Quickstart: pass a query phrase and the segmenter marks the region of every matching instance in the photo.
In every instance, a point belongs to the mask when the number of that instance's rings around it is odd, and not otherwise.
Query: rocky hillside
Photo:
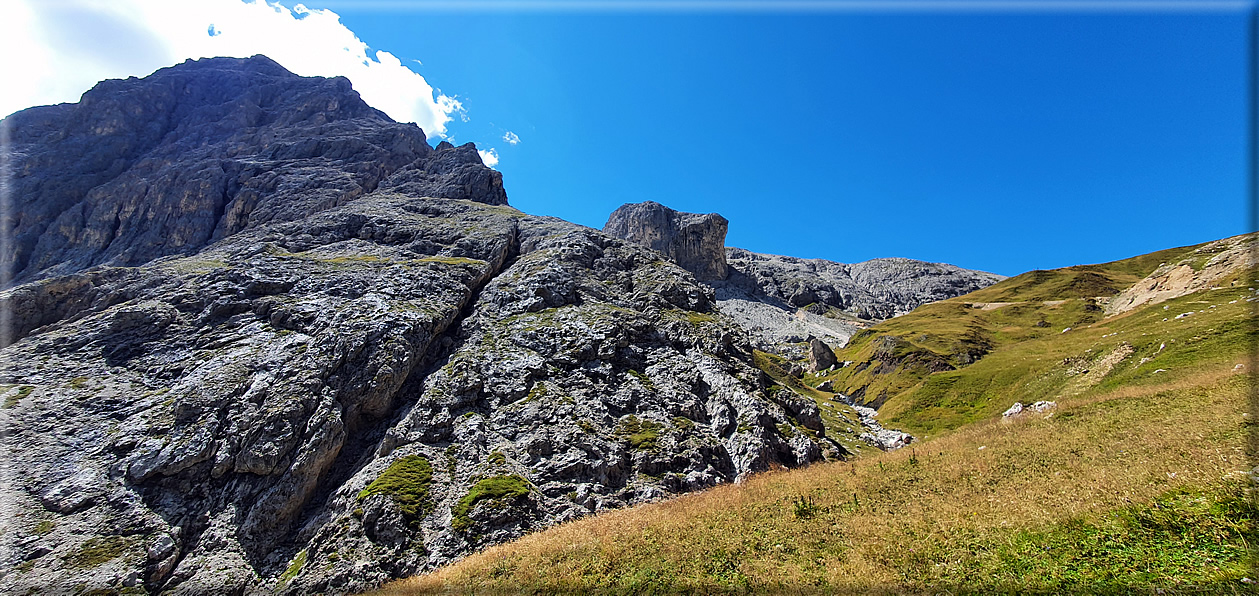
[[[731,289],[745,289],[752,286],[767,295],[792,306],[823,314],[837,310],[864,321],[880,321],[907,313],[923,304],[962,295],[986,287],[1003,279],[1000,275],[965,269],[951,265],[900,258],[875,259],[854,264],[847,264],[818,259],[808,259],[760,254],[736,248],[727,251],[727,260],[732,268],[742,274],[740,278],[729,280]]]
[[[743,249],[725,247],[728,220],[717,214],[698,214],[679,212],[654,202],[624,205],[613,212],[603,230],[612,235],[659,251],[715,289],[720,310],[747,328],[759,346],[803,358],[806,339],[815,335],[835,347],[842,347],[852,334],[873,323],[907,313],[924,304],[958,296],[992,285],[1005,277],[950,265],[899,258],[876,259],[855,264],[754,253]]]
[[[824,404],[847,400],[879,405],[878,419],[915,434],[910,448],[754,477],[747,482],[577,521],[480,552],[446,568],[388,586],[378,596],[413,596],[456,592],[681,594],[685,593],[902,594],[1253,594],[1259,513],[1253,494],[1259,475],[1254,467],[1256,347],[1259,343],[1258,233],[1106,263],[1028,272],[966,295],[932,303],[860,331],[838,355],[842,365],[792,376],[782,372],[781,360],[758,352],[763,367],[791,388]]]
[[[13,136],[15,252],[3,256],[12,285],[0,294],[5,344],[0,362],[0,419],[5,437],[0,592],[142,591],[184,594],[350,592],[449,562],[486,545],[579,516],[743,478],[754,472],[844,456],[860,425],[847,423],[763,373],[746,333],[716,308],[713,290],[657,252],[562,220],[529,216],[509,208],[499,174],[482,165],[473,146],[427,145],[423,133],[365,106],[344,80],[295,77],[264,57],[191,61],[140,79],[101,82],[78,104],[31,108],[3,121]]]

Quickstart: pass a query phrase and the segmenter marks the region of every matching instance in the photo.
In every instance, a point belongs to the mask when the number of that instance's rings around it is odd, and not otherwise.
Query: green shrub
[[[798,496],[793,501],[793,513],[797,519],[807,519],[813,517],[822,512],[822,508],[817,504],[812,496]]]

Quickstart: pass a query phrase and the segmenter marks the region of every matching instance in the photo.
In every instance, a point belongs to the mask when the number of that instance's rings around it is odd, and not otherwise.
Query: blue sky
[[[806,2],[776,12],[771,3],[691,2],[687,11],[657,2],[592,3],[306,2],[312,12],[288,15],[283,28],[255,14],[266,5],[214,0],[196,15],[174,15],[161,0],[125,0],[136,6],[112,16],[127,21],[115,37],[134,40],[144,26],[170,54],[146,69],[136,64],[81,73],[84,80],[144,73],[181,55],[222,51],[223,45],[191,48],[171,22],[202,32],[211,20],[226,39],[255,30],[270,32],[231,51],[282,51],[311,43],[278,60],[301,74],[339,73],[322,50],[347,51],[349,68],[371,67],[394,75],[356,78],[387,89],[360,89],[369,100],[405,86],[416,109],[381,107],[459,142],[496,152],[511,204],[522,210],[599,227],[621,203],[654,200],[684,211],[719,212],[731,221],[726,244],[756,251],[850,262],[885,256],[912,257],[1012,275],[1028,270],[1111,260],[1249,231],[1247,51],[1253,2],[942,2],[900,2],[880,11],[862,10],[878,3]],[[21,6],[63,29],[76,13],[98,33],[43,37],[106,44],[111,37],[99,15],[68,9],[51,16],[42,2]],[[62,87],[86,89],[62,74]],[[370,57],[379,49],[391,54],[377,63]],[[39,72],[68,72],[45,65]]]
[[[655,200],[681,210],[720,213],[731,221],[727,244],[761,252],[853,262],[885,255],[945,262],[1011,275],[1032,269],[1111,260],[1247,232],[1247,17],[1242,10],[1206,12],[1019,12],[769,13],[515,12],[466,13],[362,11],[338,5],[342,22],[370,45],[424,63],[415,67],[436,87],[461,99],[470,121],[449,125],[453,139],[496,149],[512,205],[530,213],[552,215],[598,228],[620,203]],[[522,140],[513,146],[501,140],[507,130]]]

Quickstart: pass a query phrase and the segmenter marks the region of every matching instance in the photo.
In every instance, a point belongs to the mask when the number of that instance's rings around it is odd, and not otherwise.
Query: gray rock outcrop
[[[1000,281],[1004,276],[947,265],[900,258],[876,259],[854,264],[762,254],[723,246],[728,223],[721,215],[684,213],[651,201],[621,206],[611,214],[602,231],[658,251],[715,289],[720,310],[750,332],[759,347],[806,357],[808,352],[796,350],[790,344],[804,343],[812,336],[839,348],[860,328],[910,311],[923,304],[962,295]]]
[[[986,287],[1003,279],[1000,275],[965,269],[952,265],[899,258],[884,258],[849,264],[817,259],[805,259],[755,253],[741,249],[727,249],[727,260],[732,270],[729,280],[717,286],[730,294],[745,293],[765,295],[795,308],[806,308],[822,313],[837,311],[864,321],[879,321],[907,313],[920,305],[961,295]]]
[[[715,213],[701,214],[679,212],[655,202],[647,202],[623,205],[612,213],[603,229],[605,233],[661,252],[702,281],[721,280],[727,277],[727,267],[724,241],[728,224],[725,218]]]
[[[900,258],[876,259],[854,264],[847,264],[819,259],[803,259],[755,253],[737,248],[728,248],[729,276],[724,280],[708,282],[715,290],[720,310],[733,318],[752,333],[759,346],[805,358],[809,349],[797,349],[791,344],[803,344],[811,335],[833,347],[842,347],[854,333],[867,326],[911,311],[920,305],[969,293],[1000,281],[1002,276],[948,265]]]

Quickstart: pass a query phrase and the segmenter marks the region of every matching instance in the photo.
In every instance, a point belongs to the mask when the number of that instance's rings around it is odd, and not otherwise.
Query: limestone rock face
[[[772,383],[758,368],[746,333],[716,309],[713,290],[657,252],[588,228],[510,209],[497,174],[481,165],[473,147],[428,146],[419,128],[393,123],[360,102],[344,80],[295,78],[264,58],[193,61],[138,80],[101,82],[80,104],[35,108],[10,117],[15,136],[14,220],[21,251],[4,262],[18,279],[0,294],[0,309],[12,314],[0,353],[0,427],[6,439],[0,493],[0,593],[116,592],[128,588],[180,594],[351,593],[440,565],[482,548],[564,520],[744,478],[755,472],[847,455],[813,402]]]
[[[426,199],[379,191],[299,221],[268,224],[235,234],[191,256],[163,258],[144,267],[101,269],[16,287],[0,298],[37,312],[53,292],[75,296],[4,350],[0,383],[22,395],[2,410],[12,475],[0,496],[19,510],[5,536],[15,557],[33,557],[30,570],[5,577],[6,589],[87,585],[105,589],[132,575],[146,588],[205,594],[259,588],[297,593],[357,590],[446,563],[478,549],[566,519],[736,480],[774,465],[796,466],[846,453],[828,434],[779,430],[816,426],[816,406],[787,408],[767,395],[769,380],[754,366],[751,348],[741,330],[713,311],[712,291],[654,252],[573,224],[464,200]],[[432,469],[423,504],[364,491],[409,455],[423,457]],[[461,508],[478,481],[519,478],[521,495]],[[118,557],[81,562],[103,540],[118,548]],[[299,556],[309,562],[291,581],[279,580]]]
[[[732,275],[728,287],[732,289],[753,289],[798,309],[815,304],[817,309],[835,308],[863,320],[882,320],[906,313],[923,304],[962,295],[988,286],[1005,278],[999,275],[966,269],[951,265],[900,258],[875,259],[854,264],[839,263],[820,259],[807,259],[755,253],[742,249],[730,248],[726,258],[738,275]]]
[[[1004,276],[947,265],[900,258],[876,259],[854,264],[848,264],[819,259],[805,259],[756,253],[738,248],[727,248],[729,275],[725,280],[708,282],[714,287],[720,309],[749,330],[759,347],[781,351],[790,350],[789,344],[805,343],[811,335],[835,347],[844,345],[850,336],[863,327],[909,312],[920,305],[961,295],[986,287],[1001,280]]]
[[[721,280],[727,277],[727,266],[724,242],[728,224],[725,218],[715,213],[701,214],[679,212],[655,202],[649,201],[641,203],[623,205],[612,213],[602,231],[606,233],[661,252],[702,281]]]
[[[245,59],[219,58],[197,60],[162,69],[143,79],[105,80],[84,94],[79,103],[30,108],[11,115],[1,125],[10,131],[11,187],[13,203],[0,225],[12,234],[12,250],[0,255],[0,283],[6,285],[75,272],[95,265],[137,265],[165,255],[187,255],[239,231],[270,222],[295,221],[322,210],[339,206],[376,189],[382,181],[403,169],[390,183],[422,196],[469,199],[492,204],[506,204],[500,174],[482,166],[473,146],[429,148],[423,132],[413,124],[398,124],[363,102],[345,78],[298,77],[264,56]]]

